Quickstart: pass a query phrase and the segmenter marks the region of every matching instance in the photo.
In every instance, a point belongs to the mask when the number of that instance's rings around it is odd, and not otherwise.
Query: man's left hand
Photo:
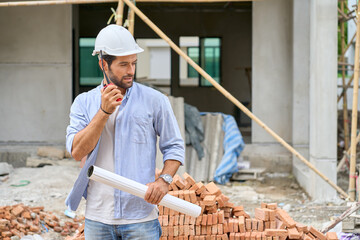
[[[145,201],[152,204],[159,204],[162,199],[168,192],[168,188],[169,184],[165,182],[162,178],[158,178],[156,181],[148,184],[147,183],[148,189],[145,195]]]

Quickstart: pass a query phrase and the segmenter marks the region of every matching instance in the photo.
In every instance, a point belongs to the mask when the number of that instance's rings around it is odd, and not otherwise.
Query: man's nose
[[[130,64],[127,69],[127,74],[134,75],[135,71],[135,65]]]

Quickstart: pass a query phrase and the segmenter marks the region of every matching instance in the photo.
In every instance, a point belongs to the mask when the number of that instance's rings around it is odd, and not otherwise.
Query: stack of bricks
[[[309,227],[296,222],[282,209],[277,207],[277,203],[262,203],[260,208],[255,208],[255,217],[251,218],[244,210],[243,206],[236,206],[228,200],[231,200],[222,193],[220,189],[212,182],[205,185],[201,182],[196,182],[189,174],[185,173],[182,178],[178,175],[175,176],[173,181],[169,187],[169,194],[200,206],[202,210],[200,216],[196,218],[188,216],[165,207],[159,205],[159,221],[162,227],[162,233],[161,240],[276,240],[297,239],[312,240],[316,239],[325,240],[338,240],[336,233],[330,232],[325,235],[311,226]],[[156,173],[158,178],[159,172]]]
[[[57,216],[49,212],[44,211],[44,207],[29,207],[22,204],[16,204],[18,205],[0,207],[0,240],[10,240],[14,236],[21,238],[26,235],[39,234],[46,231],[52,230],[59,233],[63,236],[66,236],[75,232],[79,227],[79,222],[84,220],[82,219],[74,219],[74,221],[70,221],[64,222],[62,227]]]

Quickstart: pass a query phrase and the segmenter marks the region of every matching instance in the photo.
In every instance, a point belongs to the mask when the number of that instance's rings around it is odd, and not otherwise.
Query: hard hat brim
[[[140,53],[144,51],[143,49],[138,46],[137,47],[137,48],[131,51],[122,52],[114,50],[108,49],[101,49],[102,50],[104,55],[121,56],[126,56]],[[96,49],[95,49],[92,54],[92,56],[94,56],[100,53],[100,49]]]

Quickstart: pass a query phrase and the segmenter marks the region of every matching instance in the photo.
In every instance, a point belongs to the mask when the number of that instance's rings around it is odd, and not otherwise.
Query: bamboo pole
[[[347,84],[343,89],[342,94],[341,92],[340,96],[338,96],[337,102],[339,102],[344,95],[346,91],[351,85],[352,82],[354,78],[354,74],[353,74]]]
[[[330,230],[336,226],[339,223],[349,216],[353,213],[357,211],[360,207],[360,202],[357,202],[351,205],[347,210],[334,220],[326,227],[321,230],[322,233],[325,234]]]
[[[123,18],[124,4],[123,0],[118,0],[118,7],[116,13],[117,14],[116,23],[117,25],[122,26]]]
[[[128,16],[129,25],[128,29],[131,34],[134,35],[134,28],[135,14],[133,10],[131,9],[129,9],[129,18]]]
[[[215,87],[215,88],[240,109],[248,116],[258,124],[288,150],[301,160],[302,162],[317,174],[326,182],[339,192],[343,197],[347,198],[349,197],[341,188],[336,185],[328,178],[323,174],[312,164],[291,146],[272,130],[242,104],[225,89],[218,83],[207,73],[188,56],[173,42],[145,15],[129,0],[123,0],[138,16],[140,18],[158,35],[164,40],[168,43],[171,48],[182,57],[198,72]]]
[[[349,130],[348,117],[347,100],[347,96],[345,93],[343,96],[343,116],[344,136],[344,143],[345,149],[348,149],[349,147]],[[341,61],[344,62],[345,62],[344,47],[345,49],[345,25],[344,21],[342,21],[340,26],[341,36]],[[343,87],[344,89],[346,84],[345,77],[345,68],[343,65],[342,70],[342,81]],[[344,2],[341,2],[341,14],[344,10]]]
[[[354,65],[355,65],[354,73],[353,96],[352,114],[351,133],[351,146],[350,163],[349,184],[349,188],[348,193],[349,191],[350,198],[355,199],[356,195],[355,182],[356,178],[356,147],[357,125],[357,114],[358,96],[359,74],[359,63],[360,31],[359,6],[358,4],[356,12],[357,30],[356,34],[355,55],[355,61]]]
[[[345,56],[345,54],[349,48],[352,44],[355,38],[356,34],[356,32],[351,39],[343,53]]]
[[[52,5],[74,4],[84,4],[101,3],[118,2],[118,0],[47,0],[43,1],[24,1],[4,2],[0,2],[0,7],[5,7],[26,6],[31,6]],[[139,0],[136,2],[164,2],[185,3],[204,3],[225,2],[237,2],[256,1],[254,0]]]
[[[337,172],[339,172],[343,166],[346,161],[346,157],[347,159],[350,154],[351,148],[348,148],[344,155],[343,156],[337,167]],[[356,146],[359,143],[360,139],[360,133],[359,133],[356,138]]]

